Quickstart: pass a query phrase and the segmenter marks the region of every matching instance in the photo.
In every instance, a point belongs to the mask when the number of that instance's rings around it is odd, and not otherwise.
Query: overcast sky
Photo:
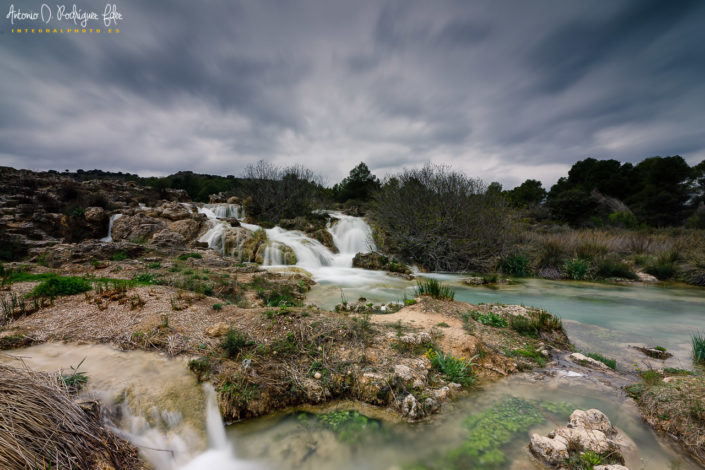
[[[648,156],[681,154],[691,165],[705,159],[705,0],[579,0],[469,1],[259,0],[239,1],[115,0],[121,14],[120,35],[13,35],[7,14],[11,3],[24,10],[39,10],[42,0],[0,0],[0,165],[34,169],[101,169],[155,175],[185,170],[217,174],[239,174],[246,165],[262,159],[281,165],[301,163],[322,174],[329,185],[337,181],[362,160],[379,176],[428,162],[447,163],[475,176],[511,187],[528,178],[537,178],[550,185],[576,161],[590,156],[636,162]],[[75,0],[78,8],[102,12],[105,4],[94,0]]]

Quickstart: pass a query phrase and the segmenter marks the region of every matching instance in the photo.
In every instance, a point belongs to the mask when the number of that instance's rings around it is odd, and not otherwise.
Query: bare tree
[[[391,249],[407,261],[435,271],[465,271],[489,268],[504,251],[508,240],[510,228],[508,211],[502,198],[487,189],[482,180],[470,178],[448,167],[428,164],[422,168],[407,170],[387,180],[376,197],[372,217],[377,226],[383,231]]]

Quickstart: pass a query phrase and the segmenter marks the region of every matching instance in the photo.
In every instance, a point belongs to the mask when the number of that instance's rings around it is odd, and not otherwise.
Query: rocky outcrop
[[[624,464],[624,453],[632,447],[631,441],[619,433],[612,425],[606,415],[597,409],[591,409],[586,411],[577,410],[572,413],[566,426],[558,427],[546,436],[532,434],[529,448],[533,455],[543,464],[551,468],[568,469],[567,461],[576,454],[580,455],[586,452],[592,452],[602,463],[619,464]]]
[[[379,270],[409,275],[412,273],[408,266],[393,258],[377,252],[371,252],[369,253],[357,253],[353,259],[353,266],[356,267],[371,270]]]
[[[581,353],[575,353],[569,354],[568,358],[577,364],[596,369],[601,369],[606,370],[610,368],[603,363],[590,357],[586,356]]]
[[[328,223],[332,220],[327,214],[310,214],[309,216],[303,217],[297,217],[293,219],[283,219],[279,221],[278,225],[283,228],[289,230],[296,230],[305,233],[312,238],[316,239],[334,253],[338,253],[338,249],[335,245],[332,235],[327,229]]]
[[[159,219],[152,217],[140,212],[133,215],[126,215],[114,221],[112,232],[113,241],[132,241],[149,242],[154,234],[166,228],[166,223]]]
[[[140,257],[144,254],[146,249],[143,245],[139,244],[124,242],[112,243],[101,242],[96,240],[88,240],[78,244],[72,244],[60,243],[49,246],[31,248],[27,254],[34,259],[41,259],[43,263],[50,267],[59,267],[66,263],[82,263],[89,262],[93,260],[111,260],[116,254],[124,255],[128,258],[132,259]]]

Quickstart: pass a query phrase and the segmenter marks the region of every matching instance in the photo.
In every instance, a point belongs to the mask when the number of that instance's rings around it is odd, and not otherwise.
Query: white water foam
[[[107,242],[111,242],[113,241],[112,236],[112,230],[114,222],[121,217],[122,217],[122,214],[118,213],[113,215],[112,214],[109,220],[109,226],[107,236],[100,239],[100,241]]]

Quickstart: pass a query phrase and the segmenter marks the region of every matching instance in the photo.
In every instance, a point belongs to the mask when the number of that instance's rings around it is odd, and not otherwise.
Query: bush
[[[496,327],[506,327],[508,324],[506,320],[502,317],[492,312],[484,313],[477,311],[468,312],[472,318],[482,324],[491,326]]]
[[[31,295],[39,297],[54,297],[64,295],[72,295],[85,292],[91,289],[91,284],[86,279],[79,277],[71,277],[53,276],[43,281],[32,290]]]
[[[617,364],[615,359],[612,359],[605,357],[598,353],[586,353],[585,356],[589,357],[598,361],[601,362],[609,367],[614,370],[616,370],[616,366]]]
[[[525,277],[530,275],[529,260],[528,256],[521,254],[515,254],[504,257],[500,262],[500,268],[503,273],[516,277]]]
[[[212,309],[216,311],[221,311],[223,306],[224,305],[220,303],[216,303],[212,305]]]
[[[583,280],[589,278],[590,264],[588,260],[580,258],[574,258],[565,263],[564,268],[565,272],[571,279],[576,280]]]
[[[654,263],[646,266],[645,271],[660,280],[665,280],[672,279],[676,273],[676,269],[674,263],[670,261],[661,259],[661,258]]]
[[[149,273],[143,273],[138,275],[137,275],[132,279],[136,282],[140,284],[149,284],[147,285],[155,284],[156,282],[154,275]]]
[[[428,295],[435,299],[442,299],[453,300],[455,293],[450,287],[442,284],[437,279],[426,279],[421,281],[417,281],[416,296]]]
[[[557,240],[544,240],[541,244],[538,256],[538,268],[549,267],[560,267],[564,262],[566,253],[561,242]]]
[[[370,216],[392,250],[399,254],[405,262],[418,264],[432,271],[486,271],[504,251],[511,233],[508,211],[504,197],[488,190],[482,182],[445,167],[428,164],[420,169],[408,169],[387,180],[375,197],[373,209]]]
[[[228,357],[233,358],[237,357],[237,356],[242,349],[249,345],[250,342],[248,336],[244,333],[236,329],[229,329],[221,343],[222,348],[226,351]]]
[[[199,259],[203,258],[201,257],[203,256],[199,253],[184,253],[180,255],[179,254],[178,259],[182,261],[185,261],[190,258]]]
[[[603,278],[616,277],[630,279],[637,279],[637,276],[629,264],[613,256],[607,256],[600,259],[596,262],[596,276]]]
[[[446,380],[463,385],[471,385],[475,379],[472,368],[473,364],[472,359],[459,358],[455,358],[450,354],[446,355],[441,351],[437,352],[430,348],[426,354],[434,368],[443,375]]]
[[[693,357],[695,361],[701,363],[705,363],[705,335],[700,333],[692,334],[692,349]]]
[[[114,254],[113,255],[111,258],[113,261],[123,261],[128,259],[128,257],[127,253],[123,252],[118,252]]]
[[[542,310],[538,311],[529,311],[528,315],[516,315],[510,318],[509,326],[520,334],[527,336],[537,337],[542,332],[549,332],[562,329],[562,322],[560,318],[556,317],[545,311]]]

